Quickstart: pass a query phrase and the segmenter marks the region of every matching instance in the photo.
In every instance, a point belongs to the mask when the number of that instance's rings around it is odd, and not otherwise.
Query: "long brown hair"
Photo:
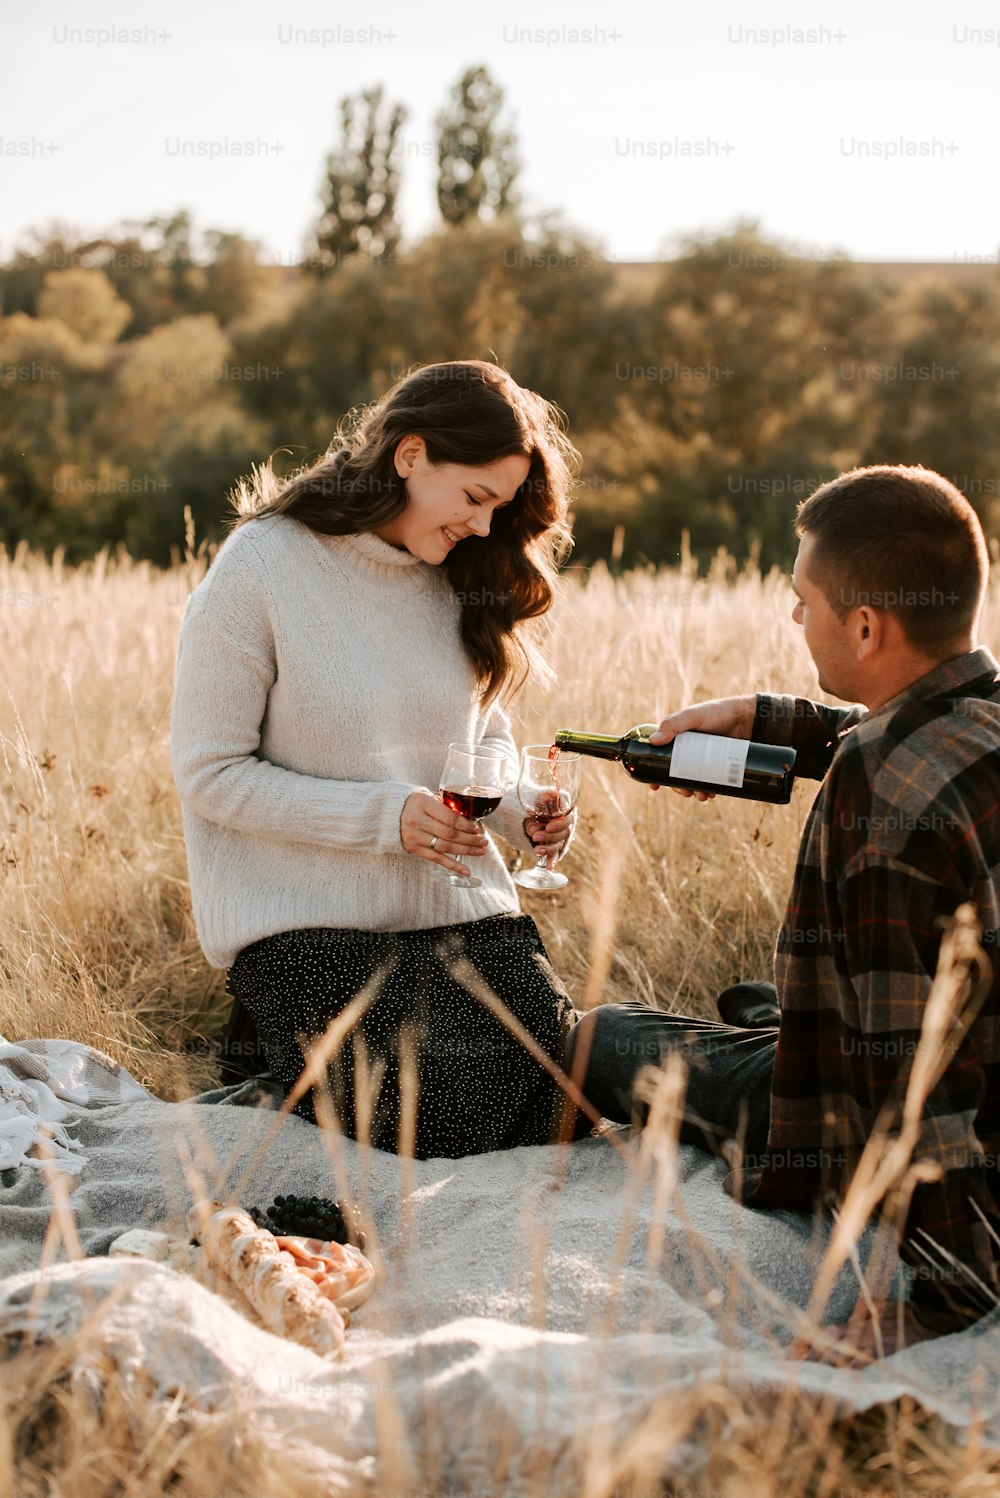
[[[397,444],[408,434],[423,437],[430,463],[484,466],[511,454],[529,457],[529,473],[510,504],[495,510],[489,538],[455,548],[441,565],[462,605],[460,638],[475,668],[485,706],[507,687],[513,696],[533,666],[545,669],[537,645],[520,627],[550,610],[558,565],[572,547],[567,517],[571,486],[579,468],[579,454],[565,434],[565,420],[558,408],[535,393],[521,388],[507,372],[491,362],[468,360],[425,365],[405,375],[380,399],[343,417],[326,455],[281,480],[274,474],[270,459],[253,469],[251,479],[241,478],[229,496],[237,517],[229,523],[232,530],[253,519],[288,514],[320,533],[336,536],[376,530],[397,516],[407,504],[406,489],[393,464]]]

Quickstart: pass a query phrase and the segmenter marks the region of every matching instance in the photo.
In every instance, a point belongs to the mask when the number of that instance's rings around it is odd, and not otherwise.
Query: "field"
[[[211,1044],[228,1007],[221,973],[207,968],[197,943],[188,897],[178,802],[170,774],[168,730],[176,640],[185,601],[209,561],[190,535],[187,552],[168,573],[112,553],[73,570],[24,551],[0,558],[2,902],[0,906],[0,1032],[7,1040],[56,1035],[101,1047],[162,1098],[182,1098],[213,1084],[217,1075]],[[812,786],[800,785],[788,809],[720,799],[705,805],[631,785],[616,766],[587,768],[576,843],[564,866],[572,882],[558,897],[524,897],[578,1006],[636,997],[709,1015],[717,991],[742,977],[766,976]],[[619,732],[702,698],[765,688],[817,695],[815,676],[791,612],[788,578],[736,566],[722,554],[703,578],[687,562],[675,570],[567,574],[550,628],[557,685],[530,688],[513,710],[519,742],[548,740],[559,726]],[[671,1441],[696,1429],[712,1451],[712,1491],[729,1494],[992,1492],[997,1482],[994,1456],[973,1447],[961,1452],[911,1408],[888,1410],[841,1428],[805,1405],[789,1412],[780,1450],[763,1411],[728,1408],[706,1391],[702,1407],[680,1410]],[[101,1452],[83,1450],[81,1413],[76,1444],[52,1439],[53,1493],[143,1495],[161,1491],[129,1444],[139,1439],[126,1419],[100,1433]],[[260,1498],[298,1493],[299,1486],[278,1464],[256,1489]],[[1000,590],[994,585],[980,638],[1000,654]],[[16,1455],[0,1434],[0,1491],[27,1491],[10,1470]],[[198,1488],[179,1484],[170,1490],[195,1498]]]

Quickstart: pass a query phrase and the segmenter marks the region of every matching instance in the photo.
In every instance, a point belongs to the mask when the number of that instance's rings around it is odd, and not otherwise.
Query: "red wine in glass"
[[[550,822],[565,814],[560,802],[560,795],[558,789],[540,793],[533,806],[531,814],[543,829],[547,828]]]
[[[447,786],[441,789],[442,799],[447,807],[470,820],[476,820],[486,817],[496,810],[502,799],[502,795],[498,790],[476,786],[460,787]]]
[[[555,818],[566,816],[575,806],[579,795],[581,759],[579,754],[559,750],[553,746],[529,745],[522,748],[518,796],[525,811],[545,829]],[[568,881],[564,874],[548,867],[548,853],[544,845],[536,845],[536,868],[514,874],[514,880],[519,886],[539,890],[552,890],[564,887]]]
[[[502,801],[506,779],[506,755],[499,749],[473,749],[461,744],[449,744],[446,762],[439,781],[439,789],[443,804],[449,809],[477,826],[482,833],[482,819],[497,810]],[[481,888],[483,881],[473,874],[466,875],[440,865],[429,870],[432,877],[455,888]]]

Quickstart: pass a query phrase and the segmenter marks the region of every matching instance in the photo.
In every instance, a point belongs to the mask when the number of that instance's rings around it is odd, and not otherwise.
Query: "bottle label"
[[[673,741],[670,766],[670,777],[711,784],[722,785],[736,789],[742,788],[750,746],[750,741],[692,731],[680,733]]]

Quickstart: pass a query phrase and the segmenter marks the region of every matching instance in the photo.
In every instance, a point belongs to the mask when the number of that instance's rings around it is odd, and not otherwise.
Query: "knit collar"
[[[373,532],[360,532],[338,537],[323,537],[324,540],[347,545],[369,564],[395,569],[411,568],[421,562],[420,558],[403,549],[398,548],[385,541]]]

